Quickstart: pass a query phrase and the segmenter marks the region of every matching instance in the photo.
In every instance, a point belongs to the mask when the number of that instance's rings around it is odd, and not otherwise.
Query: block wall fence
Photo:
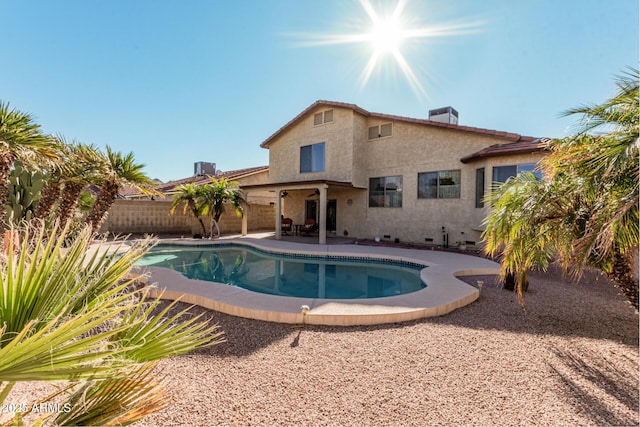
[[[190,236],[196,233],[202,234],[202,229],[198,221],[191,214],[184,214],[180,206],[172,216],[170,213],[171,201],[132,200],[116,200],[109,211],[108,216],[100,231],[104,233],[108,232],[116,234],[138,234],[179,235]],[[275,207],[271,205],[252,204],[244,207],[248,222],[248,231],[275,230]],[[229,206],[219,222],[221,234],[228,234],[241,233],[242,225],[242,219],[236,215],[234,209]],[[208,232],[211,222],[205,217],[203,221]]]

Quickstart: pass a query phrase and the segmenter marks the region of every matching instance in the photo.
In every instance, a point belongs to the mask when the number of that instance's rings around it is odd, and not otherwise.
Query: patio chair
[[[288,235],[288,233],[292,231],[292,224],[293,222],[291,218],[284,218],[281,223],[281,231],[283,235]]]
[[[305,220],[305,224],[301,227],[301,232],[306,234],[307,236],[310,233],[316,232],[318,230],[318,226],[314,218],[310,218]]]

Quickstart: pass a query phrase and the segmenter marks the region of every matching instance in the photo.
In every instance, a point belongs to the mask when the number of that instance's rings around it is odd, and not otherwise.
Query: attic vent
[[[384,137],[391,136],[392,134],[392,124],[390,123],[385,123],[387,124],[382,124],[380,127],[380,137]]]
[[[314,126],[316,126],[327,123],[332,122],[333,122],[333,110],[327,110],[322,112],[314,114]]]
[[[392,136],[392,123],[386,123],[381,125],[373,126],[368,128],[368,139],[375,139],[379,138]]]
[[[333,110],[328,110],[324,112],[324,123],[332,122],[333,120]]]

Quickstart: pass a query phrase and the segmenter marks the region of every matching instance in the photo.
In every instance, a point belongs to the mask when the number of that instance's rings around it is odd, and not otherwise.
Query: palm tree
[[[69,148],[63,136],[57,136],[52,139],[58,153],[59,161],[51,164],[45,174],[45,184],[42,190],[40,199],[37,205],[33,216],[38,219],[47,219],[53,209],[56,202],[60,199],[60,195],[62,188],[62,171],[66,166],[69,159],[67,157]]]
[[[9,176],[15,160],[20,160],[27,166],[35,164],[42,160],[46,162],[57,160],[57,153],[51,139],[43,134],[39,124],[35,123],[30,115],[10,108],[9,103],[0,101],[0,218],[4,219],[9,187]]]
[[[13,386],[19,381],[57,381],[58,390],[39,402],[44,403],[59,403],[63,411],[45,414],[33,425],[122,425],[129,424],[165,406],[168,402],[153,368],[157,360],[212,346],[222,341],[218,327],[196,317],[184,318],[186,310],[170,315],[175,303],[160,308],[160,299],[147,300],[147,290],[132,287],[132,279],[125,279],[134,263],[144,255],[153,243],[149,240],[133,243],[129,250],[117,257],[104,246],[92,255],[88,248],[93,242],[91,228],[87,225],[65,250],[61,248],[68,239],[67,230],[50,232],[41,222],[38,227],[28,231],[18,249],[11,241],[6,260],[0,266],[0,310],[3,322],[0,328],[0,406],[4,403]],[[9,425],[22,425],[22,413],[16,415]]]
[[[244,213],[243,209],[241,205],[244,201],[242,194],[238,187],[239,183],[236,181],[230,181],[226,178],[217,179],[210,176],[210,183],[202,186],[201,201],[203,208],[203,213],[208,215],[216,226],[219,221],[221,216],[225,211],[226,204],[231,204],[238,216],[242,217]],[[214,237],[212,232],[210,237]]]
[[[125,155],[119,152],[114,152],[108,145],[106,148],[106,176],[102,181],[100,185],[100,191],[90,212],[87,219],[91,225],[94,232],[97,232],[106,218],[106,214],[117,197],[120,188],[126,185],[132,186],[146,193],[155,193],[150,186],[154,183],[142,170],[145,165],[135,163],[135,158],[132,151]]]
[[[70,219],[75,215],[79,200],[84,189],[95,180],[102,170],[102,158],[98,149],[94,146],[73,141],[71,144],[65,144],[64,150],[65,160],[64,165],[59,168],[57,177],[52,177],[54,188],[56,185],[56,178],[63,186],[62,195],[57,211],[57,217],[60,222],[60,227],[63,228]],[[40,214],[44,214],[44,210]]]
[[[183,208],[183,214],[186,214],[188,210],[199,222],[203,232],[203,236],[207,235],[204,223],[202,220],[203,207],[200,201],[202,194],[202,187],[191,183],[187,183],[176,187],[175,190],[178,192],[173,200],[170,212],[172,215],[178,206],[184,203]]]
[[[562,179],[556,180],[541,180],[528,171],[508,180],[503,184],[493,189],[487,196],[485,202],[491,206],[491,212],[484,221],[485,229],[483,236],[486,252],[493,257],[499,257],[501,262],[501,279],[507,289],[509,286],[509,277],[514,279],[514,289],[524,307],[523,294],[527,287],[527,272],[532,269],[546,269],[550,259],[556,250],[565,251],[567,246],[571,246],[575,232],[574,228],[581,223],[571,212],[575,204],[568,196],[575,193],[571,187],[572,183]]]
[[[589,266],[600,269],[623,291],[634,307],[638,308],[638,283],[632,272],[633,259],[637,258],[639,239],[639,222],[638,199],[640,195],[639,130],[639,72],[632,70],[617,78],[618,94],[603,104],[571,109],[564,114],[582,114],[581,128],[577,134],[563,139],[553,140],[548,143],[549,154],[540,164],[545,181],[532,181],[525,176],[517,177],[509,181],[488,198],[493,210],[487,218],[484,235],[487,253],[501,256],[502,274],[517,271],[517,288],[520,296],[528,268],[545,267],[551,254],[557,255],[564,268],[578,276]],[[605,134],[597,136],[590,134],[596,130],[605,130]]]

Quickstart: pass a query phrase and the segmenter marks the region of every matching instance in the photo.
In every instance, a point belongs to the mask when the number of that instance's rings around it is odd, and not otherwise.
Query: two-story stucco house
[[[456,111],[450,107],[431,111],[431,119],[417,119],[370,112],[355,105],[329,101],[317,101],[265,140],[260,146],[269,150],[269,184],[242,187],[245,192],[267,189],[276,193],[276,238],[280,237],[280,217],[292,218],[294,224],[302,224],[309,218],[316,220],[319,227],[319,243],[326,243],[327,232],[359,238],[375,238],[425,243],[452,245],[459,241],[472,245],[479,244],[481,225],[488,209],[481,201],[493,181],[503,181],[523,170],[531,170],[544,154],[539,139],[518,134],[458,125]]]

